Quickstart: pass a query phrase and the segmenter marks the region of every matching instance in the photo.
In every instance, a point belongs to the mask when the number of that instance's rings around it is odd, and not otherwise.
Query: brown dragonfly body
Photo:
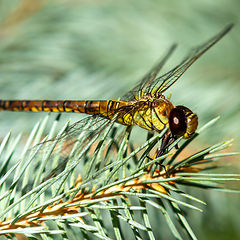
[[[204,53],[217,42],[227,33],[229,32],[233,25],[229,25],[219,33],[199,47],[194,48],[186,58],[177,66],[165,74],[159,77],[156,76],[175,48],[175,45],[171,47],[163,59],[142,79],[138,85],[121,98],[121,100],[109,100],[75,101],[67,100],[63,101],[37,100],[0,100],[0,110],[19,111],[32,111],[36,112],[40,111],[53,112],[67,112],[84,113],[100,117],[107,120],[111,120],[114,116],[116,122],[128,126],[137,125],[149,131],[155,131],[159,133],[165,128],[169,127],[168,135],[173,139],[183,136],[185,138],[191,137],[196,131],[198,124],[198,116],[185,106],[174,106],[169,100],[164,97],[163,93],[178,80],[187,69]]]
[[[147,99],[133,102],[112,100],[106,100],[98,101],[100,100],[82,101],[74,101],[70,100],[60,101],[38,100],[33,101],[25,100],[0,100],[0,110],[17,111],[30,111],[37,112],[41,111],[50,112],[67,112],[84,113],[103,117],[107,119],[112,119],[117,112],[116,122],[121,124],[130,126],[133,125],[137,125],[147,130],[161,132],[165,128],[168,123],[169,116],[170,112],[174,107],[172,103],[168,100],[162,97],[162,98],[155,100],[151,99]],[[143,112],[144,114],[140,113]]]

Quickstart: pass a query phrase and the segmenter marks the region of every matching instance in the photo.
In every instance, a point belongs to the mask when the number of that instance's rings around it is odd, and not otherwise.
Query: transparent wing
[[[49,166],[45,168],[48,170],[44,173],[43,180],[44,181],[60,173],[66,167],[68,162],[71,157],[82,150],[84,146],[86,146],[91,140],[100,135],[102,131],[103,131],[111,124],[111,120],[105,119],[98,116],[89,116],[82,119],[72,124],[61,134],[49,140],[42,142],[33,148],[37,147],[41,144],[43,152],[47,152],[52,146],[56,142],[52,156],[52,160],[56,156],[53,154],[61,152],[61,157],[58,162],[57,166],[52,169],[51,165],[53,161],[49,161]]]
[[[202,55],[225,35],[230,31],[233,26],[233,24],[231,24],[226,27],[220,32],[212,38],[200,46],[193,48],[189,54],[187,56],[180,64],[170,71],[163,75],[158,78],[154,79],[154,81],[152,81],[152,84],[148,86],[146,90],[145,95],[149,95],[159,98],[164,91],[165,91],[176,82],[189,67]]]
[[[160,77],[156,78],[158,73],[173,52],[177,45],[174,45],[170,48],[165,56],[157,65],[153,67],[149,73],[147,73],[137,86],[136,86],[130,91],[122,97],[122,100],[137,100],[144,96],[151,96],[159,98],[164,91],[165,91],[176,82],[189,67],[202,55],[225,35],[230,31],[234,24],[231,24],[226,27],[220,32],[212,38],[200,46],[193,48],[180,64],[170,71]]]
[[[50,139],[42,141],[31,148],[31,150],[37,149],[40,145],[41,146],[43,151],[47,151],[53,144],[55,146],[54,149],[55,152],[61,151],[61,155],[65,155],[67,156],[76,142],[81,142],[85,143],[83,145],[88,143],[91,139],[98,135],[110,124],[111,120],[106,119],[99,116],[88,116],[78,121],[67,126],[65,130],[56,136]]]
[[[161,69],[165,63],[169,58],[173,52],[176,48],[176,44],[175,44],[171,46],[164,57],[148,72],[138,84],[121,98],[121,100],[135,100],[139,99],[144,96],[145,92],[145,91],[152,83]]]
[[[83,132],[84,132],[84,135],[88,137],[100,133],[107,125],[111,121],[100,116],[94,116],[90,115],[70,125],[63,134],[56,138],[59,140],[73,139]]]

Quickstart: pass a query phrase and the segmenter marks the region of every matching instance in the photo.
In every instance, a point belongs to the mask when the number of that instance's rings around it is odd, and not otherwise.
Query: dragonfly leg
[[[164,155],[167,149],[176,139],[176,137],[172,135],[172,134],[170,131],[163,136],[161,146],[157,153],[155,158],[162,157],[160,156]],[[167,176],[169,177],[169,175],[164,164],[163,163],[165,159],[165,158],[163,159],[158,162],[156,162],[156,166],[157,165],[161,168],[163,168]],[[147,156],[147,158],[150,160],[154,160],[151,157]],[[176,144],[175,148],[177,149],[178,147]]]
[[[158,152],[156,157],[159,157],[164,154],[166,150],[175,139],[176,138],[172,136],[171,132],[169,132],[165,134],[162,140],[161,146]],[[163,162],[164,158],[163,160],[160,161]]]
[[[164,166],[161,162],[157,162],[154,164],[158,165],[154,167],[156,168],[154,168],[152,172],[154,173],[155,170],[154,169],[158,168],[156,167],[159,166],[161,168],[163,168],[168,178],[170,177],[165,166],[165,164]],[[153,160],[151,157],[147,156],[146,156],[150,161]],[[152,166],[151,165],[150,172],[152,170]]]

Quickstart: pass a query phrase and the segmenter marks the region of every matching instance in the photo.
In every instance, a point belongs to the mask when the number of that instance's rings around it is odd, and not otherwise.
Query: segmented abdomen
[[[118,108],[128,105],[128,102],[122,101],[109,100],[95,101],[73,101],[69,100],[63,101],[39,100],[33,101],[35,100],[0,100],[0,110],[15,111],[32,111],[37,112],[41,111],[50,112],[68,112],[85,113],[93,115],[100,115],[111,119]]]

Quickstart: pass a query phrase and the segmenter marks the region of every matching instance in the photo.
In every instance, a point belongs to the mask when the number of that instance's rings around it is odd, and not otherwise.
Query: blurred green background
[[[0,0],[0,95],[2,99],[116,99],[132,88],[137,82],[164,54],[169,46],[174,43],[178,43],[178,48],[164,68],[163,72],[169,70],[181,61],[191,48],[204,42],[221,30],[229,23],[235,23],[235,27],[218,43],[199,59],[181,78],[171,89],[173,103],[178,105],[183,103],[198,114],[200,127],[219,114],[222,118],[216,125],[201,135],[193,145],[193,149],[198,149],[225,139],[235,138],[231,151],[239,151],[240,143],[240,50],[239,46],[240,40],[240,0],[199,1],[193,0],[186,1],[148,0],[114,1],[106,0],[98,1],[56,0],[48,1],[40,0],[36,1],[28,0]],[[203,197],[209,202],[203,214],[189,213],[189,220],[194,230],[200,239],[235,239],[240,238],[239,219],[239,195],[228,195],[206,192]],[[11,128],[14,135],[22,131],[27,135],[36,121],[47,113],[22,113],[0,112],[0,136],[3,137]],[[238,158],[228,161],[235,165],[234,169],[228,168],[232,172],[239,172],[239,163]],[[64,114],[62,120],[71,118],[76,121],[80,117],[75,114]],[[168,232],[167,228],[158,232],[162,237],[162,231]],[[161,223],[155,222],[156,226]]]

